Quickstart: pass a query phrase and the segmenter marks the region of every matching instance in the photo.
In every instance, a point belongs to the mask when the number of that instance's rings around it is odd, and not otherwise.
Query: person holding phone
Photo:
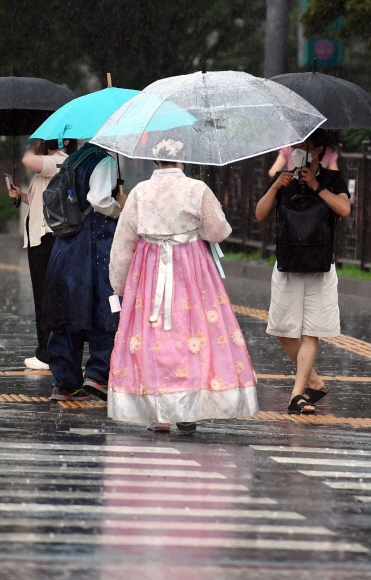
[[[27,248],[29,265],[34,299],[37,336],[38,343],[34,356],[25,359],[24,364],[29,368],[37,370],[49,370],[47,347],[49,333],[42,328],[41,319],[45,280],[50,256],[55,239],[51,231],[46,224],[43,217],[42,195],[52,177],[59,171],[59,166],[76,147],[76,140],[64,140],[62,146],[56,139],[48,141],[37,141],[26,150],[23,156],[22,162],[26,169],[35,173],[31,180],[27,193],[23,193],[19,187],[10,182],[9,196],[16,199],[20,197],[22,202],[29,206],[24,229],[24,248]]]

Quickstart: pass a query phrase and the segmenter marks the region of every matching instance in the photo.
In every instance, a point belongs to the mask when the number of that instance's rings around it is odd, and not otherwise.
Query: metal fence
[[[256,204],[266,190],[269,183],[268,170],[276,156],[276,152],[250,159],[223,167],[212,167],[192,166],[192,175],[201,178],[210,186],[222,204],[226,217],[234,230],[227,243],[248,252],[259,248],[263,259],[275,252],[275,215],[265,222],[258,222],[255,217]],[[338,220],[335,243],[335,257],[338,264],[347,263],[360,265],[364,269],[371,268],[371,142],[363,142],[363,153],[341,153],[338,160],[340,171],[353,192],[351,199],[351,215],[347,218]]]

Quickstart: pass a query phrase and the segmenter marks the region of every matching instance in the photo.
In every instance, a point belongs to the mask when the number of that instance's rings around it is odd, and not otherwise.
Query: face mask
[[[298,148],[292,151],[292,159],[295,167],[298,168],[305,166],[307,155],[306,151]],[[311,163],[313,159],[312,154],[308,152],[308,163]]]

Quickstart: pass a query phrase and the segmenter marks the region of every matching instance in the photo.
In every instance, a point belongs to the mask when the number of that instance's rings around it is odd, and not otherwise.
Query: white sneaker
[[[31,369],[36,370],[49,370],[49,365],[41,361],[35,356],[31,358],[26,358],[24,361],[25,366]]]

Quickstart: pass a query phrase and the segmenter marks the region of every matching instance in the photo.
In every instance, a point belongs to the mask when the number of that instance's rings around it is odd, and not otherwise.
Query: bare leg
[[[297,395],[302,395],[309,376],[314,364],[318,350],[318,338],[310,336],[303,335],[297,355],[297,370],[294,388],[292,394],[292,398]]]
[[[301,339],[296,339],[284,337],[279,337],[287,353],[290,357],[297,365],[297,370],[294,388],[291,395],[290,402],[296,395],[303,395],[305,386],[307,383],[311,372],[315,372],[313,368],[318,349],[318,338],[304,335]],[[315,406],[307,404],[304,408],[305,411],[315,411]],[[305,400],[304,395],[302,400]]]
[[[299,349],[301,345],[302,339],[296,338],[278,337],[286,352],[293,362],[297,365],[297,357]],[[315,390],[322,390],[325,386],[324,382],[318,375],[313,367],[312,368],[307,379],[307,386]]]

